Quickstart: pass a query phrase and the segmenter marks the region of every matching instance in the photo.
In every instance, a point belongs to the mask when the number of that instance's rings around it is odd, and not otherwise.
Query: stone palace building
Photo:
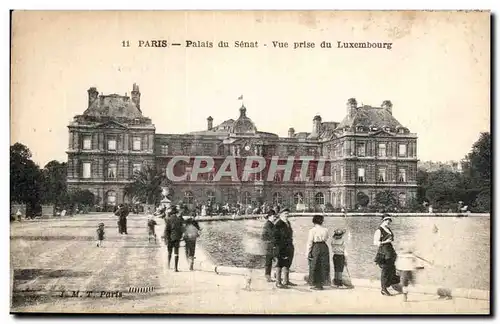
[[[247,109],[243,105],[235,113],[235,119],[227,119],[215,126],[213,117],[207,116],[207,129],[184,134],[157,134],[151,119],[144,117],[140,102],[141,96],[138,85],[134,84],[130,96],[114,94],[102,95],[93,87],[88,90],[88,107],[81,115],[77,115],[69,126],[68,170],[67,181],[69,189],[88,189],[100,198],[100,204],[107,206],[131,201],[124,193],[124,189],[135,171],[149,164],[165,173],[167,164],[173,156],[211,156],[215,161],[215,166],[211,173],[200,174],[196,179],[173,183],[171,187],[174,201],[183,200],[188,204],[210,200],[222,203],[240,203],[256,205],[261,202],[278,203],[292,207],[301,202],[310,206],[331,203],[334,208],[354,209],[361,205],[372,204],[377,193],[388,189],[394,192],[401,206],[405,206],[411,198],[416,196],[417,150],[417,135],[399,123],[393,115],[393,107],[391,101],[384,101],[380,107],[359,106],[353,97],[347,101],[345,118],[340,122],[322,121],[321,115],[314,116],[311,129],[307,132],[297,132],[291,127],[286,138],[272,133],[260,131],[248,116]],[[230,155],[235,156],[237,163],[247,156],[280,157],[280,164],[285,164],[289,156],[296,156],[290,181],[283,181],[283,174],[278,172],[271,181],[267,181],[266,174],[267,168],[260,174],[253,175],[246,181],[226,179],[217,182],[211,181],[225,157]],[[179,162],[175,166],[174,174],[180,175],[192,172],[192,164]],[[306,173],[302,175],[300,156],[313,156]],[[317,181],[316,174],[330,177],[330,181]],[[238,172],[243,168],[243,163],[238,163]],[[325,165],[318,171],[318,166]]]

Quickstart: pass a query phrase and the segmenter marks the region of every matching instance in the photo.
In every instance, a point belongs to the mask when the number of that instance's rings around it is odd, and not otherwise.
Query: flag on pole
[[[242,95],[238,97],[238,100],[243,100],[243,95]]]

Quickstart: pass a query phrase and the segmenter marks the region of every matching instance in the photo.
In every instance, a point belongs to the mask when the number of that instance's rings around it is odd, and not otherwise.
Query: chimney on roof
[[[134,82],[133,87],[131,94],[131,97],[132,101],[138,109],[141,113],[142,112],[140,108],[140,98],[141,94],[139,90],[139,86],[135,83]]]
[[[353,117],[357,110],[357,102],[355,98],[349,98],[346,105],[347,111],[347,115],[351,118]]]
[[[289,128],[288,132],[288,136],[289,138],[293,138],[295,133],[295,132],[294,128]]]
[[[87,90],[88,94],[88,107],[90,107],[93,101],[94,101],[98,98],[99,94],[96,88],[97,87],[92,87]]]
[[[393,106],[391,101],[390,100],[387,100],[383,101],[383,102],[381,106],[383,108],[387,111],[392,115],[392,106]]]
[[[313,128],[311,136],[316,137],[317,137],[320,135],[321,123],[322,120],[320,115],[316,115],[313,119]]]
[[[207,128],[208,130],[212,130],[213,126],[213,119],[210,115],[207,119]]]

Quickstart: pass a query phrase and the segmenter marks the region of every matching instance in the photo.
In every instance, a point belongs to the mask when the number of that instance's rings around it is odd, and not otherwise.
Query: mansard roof
[[[112,94],[110,95],[101,95],[97,98],[91,102],[88,108],[83,114],[85,116],[93,116],[97,117],[106,116],[110,117],[134,119],[143,117],[142,113],[136,105],[132,102],[128,96],[123,96],[116,94]]]
[[[399,127],[403,127],[395,117],[387,109],[378,107],[373,107],[365,105],[364,106],[353,108],[351,113],[346,116],[338,126],[339,129],[346,127],[356,127],[361,126],[369,128],[374,127],[380,128],[384,127],[388,127],[392,129],[395,129]]]

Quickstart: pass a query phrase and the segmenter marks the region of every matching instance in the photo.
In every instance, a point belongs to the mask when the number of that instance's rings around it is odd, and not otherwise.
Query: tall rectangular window
[[[141,165],[142,167],[141,163],[134,163],[133,166],[133,174],[137,173],[135,172],[140,172],[141,170]]]
[[[377,181],[380,182],[386,182],[386,169],[384,168],[380,168],[379,170],[378,168],[378,172]]]
[[[356,144],[357,148],[357,156],[364,157],[365,155],[365,143],[358,143]]]
[[[337,170],[333,170],[333,182],[336,183],[337,181]]]
[[[82,177],[85,178],[90,178],[91,176],[91,162],[84,162],[82,165]]]
[[[386,144],[384,143],[379,143],[378,148],[378,156],[381,157],[386,157]]]
[[[399,183],[400,182],[404,182],[408,181],[406,179],[406,169],[399,169],[398,176]]]
[[[110,178],[116,178],[117,176],[117,164],[115,163],[110,163],[109,165],[108,163],[108,168],[107,177]]]
[[[108,139],[108,150],[113,151],[117,150],[116,149],[116,139],[112,138],[113,139]]]
[[[92,137],[89,135],[84,135],[83,138],[83,149],[86,150],[91,150],[92,146]]]
[[[340,181],[342,182],[344,179],[344,169],[345,168],[341,167],[340,172]]]
[[[358,168],[358,182],[365,182],[365,169],[363,168]]]
[[[136,151],[140,151],[141,149],[141,138],[139,137],[133,137],[133,150]]]
[[[399,156],[401,157],[405,157],[407,152],[406,153],[407,149],[406,144],[399,144]]]

